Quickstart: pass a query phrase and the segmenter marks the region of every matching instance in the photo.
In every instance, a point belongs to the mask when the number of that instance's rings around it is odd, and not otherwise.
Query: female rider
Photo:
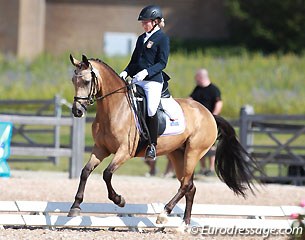
[[[144,90],[147,100],[148,121],[147,124],[150,136],[150,142],[146,150],[145,159],[147,160],[151,159],[155,160],[156,156],[156,150],[158,131],[158,118],[156,113],[161,97],[161,93],[164,81],[168,81],[170,79],[168,75],[162,71],[166,66],[169,54],[169,38],[161,29],[164,25],[164,21],[160,7],[153,5],[144,7],[138,16],[138,21],[140,21],[145,32],[138,37],[135,49],[128,65],[122,73],[120,73],[120,77],[124,79],[128,76],[133,77],[133,82],[141,86]]]

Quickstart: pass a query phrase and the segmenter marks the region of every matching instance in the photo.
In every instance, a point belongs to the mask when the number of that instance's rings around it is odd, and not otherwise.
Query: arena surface
[[[69,179],[66,173],[37,172],[17,171],[12,171],[12,177],[8,179],[0,178],[0,200],[22,200],[59,201],[72,202],[78,186],[78,179]],[[305,188],[295,186],[270,184],[259,188],[254,197],[250,191],[247,199],[235,196],[228,187],[215,178],[204,178],[195,181],[197,191],[194,202],[198,204],[232,204],[255,205],[298,205],[301,200],[305,198]],[[148,230],[141,233],[127,231],[129,230],[111,231],[103,229],[63,229],[49,230],[38,228],[25,229],[23,228],[9,228],[5,229],[0,229],[0,239],[106,239],[147,239],[151,240],[156,239],[242,239],[263,239],[263,237],[257,236],[234,236],[194,236],[187,233],[183,234],[176,233],[171,230],[156,233],[152,230]],[[177,179],[153,177],[135,177],[114,175],[113,180],[113,184],[118,193],[125,197],[126,203],[139,203],[166,202],[170,200],[177,191],[179,184]],[[107,197],[106,187],[101,175],[96,173],[91,176],[88,180],[85,195],[84,202],[110,202]],[[287,236],[273,236],[268,239],[287,239]],[[180,203],[185,203],[183,198]]]

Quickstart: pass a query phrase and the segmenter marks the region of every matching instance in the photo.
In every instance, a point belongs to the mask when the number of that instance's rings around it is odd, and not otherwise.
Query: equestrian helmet
[[[149,5],[142,9],[139,15],[138,20],[138,21],[149,20],[153,20],[158,19],[156,18],[162,19],[162,12],[160,7],[155,5]]]

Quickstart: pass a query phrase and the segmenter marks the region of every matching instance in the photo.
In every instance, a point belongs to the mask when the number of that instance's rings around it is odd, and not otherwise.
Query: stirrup
[[[145,155],[145,160],[150,161],[155,161],[156,159],[156,149],[154,144],[151,144],[147,147]]]

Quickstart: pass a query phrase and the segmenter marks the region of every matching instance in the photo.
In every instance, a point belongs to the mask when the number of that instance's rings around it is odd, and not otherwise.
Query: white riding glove
[[[147,75],[148,77],[148,71],[145,69],[141,71],[136,74],[133,79],[133,82],[143,81],[144,80]]]
[[[120,73],[119,76],[124,80],[127,78],[128,74],[126,71],[124,71]]]

